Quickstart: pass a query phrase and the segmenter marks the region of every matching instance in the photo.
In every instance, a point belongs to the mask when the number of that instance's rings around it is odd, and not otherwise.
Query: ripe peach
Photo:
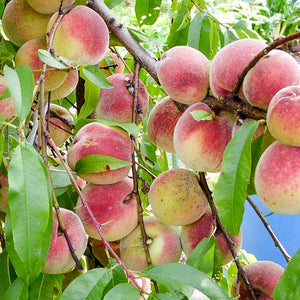
[[[6,6],[3,13],[2,20],[3,29],[5,34],[11,42],[18,46],[22,45],[27,41],[32,39],[41,38],[45,37],[47,29],[47,25],[51,15],[41,14],[31,8],[28,4],[26,0],[11,0]]]
[[[177,122],[183,112],[183,109],[180,109],[180,104],[168,96],[158,102],[152,110],[149,115],[147,128],[149,140],[163,150],[171,153],[175,153],[174,145],[173,140],[174,129]]]
[[[78,62],[82,64],[88,64],[93,65],[99,63],[104,57],[109,45],[109,34],[108,29],[104,21],[97,13],[87,6],[79,5],[74,7],[71,11],[64,15],[64,16],[56,31],[53,42],[53,47],[58,54],[68,59],[69,60]],[[47,28],[48,32],[52,27],[58,15],[58,11],[51,16]]]
[[[299,184],[300,176],[300,147],[297,147],[285,145],[275,140],[264,152],[260,158],[255,171],[255,180],[254,182],[257,194],[265,206],[274,213],[285,214],[300,214],[300,188]]]
[[[166,51],[158,63],[156,68],[158,77],[162,87],[170,97],[179,102],[186,104],[191,104],[203,100],[208,93],[209,83],[209,69],[210,63],[206,56],[196,49],[186,46],[177,46]]]
[[[300,86],[289,86],[284,88],[277,92],[270,102],[267,112],[267,125],[270,132],[273,137],[281,142],[281,143],[292,146],[300,146],[300,135],[299,131],[300,123]]]
[[[44,38],[34,39],[28,41],[20,47],[16,54],[15,58],[15,62],[17,67],[21,65],[28,65],[32,69],[35,81],[36,81],[41,74],[41,71],[43,66],[43,62],[39,59],[38,54],[38,49],[46,49],[46,42]],[[45,91],[49,91],[53,90],[57,88],[64,82],[66,78],[68,73],[66,71],[54,69],[53,67],[48,66],[45,79]]]
[[[109,241],[117,241],[129,234],[137,225],[137,205],[135,197],[131,194],[132,190],[132,182],[127,178],[114,184],[102,185],[87,184],[82,191],[84,197],[98,223],[102,225],[102,231],[105,237]],[[95,239],[101,239],[94,224],[91,219],[85,207],[81,205],[81,200],[78,198],[77,206],[75,210],[81,219],[87,233],[91,237]]]
[[[205,172],[217,172],[221,171],[223,154],[224,150],[231,138],[232,132],[232,128],[235,118],[231,113],[224,111],[219,112],[212,120],[203,120],[199,121],[195,120],[191,113],[192,111],[202,110],[212,114],[211,110],[207,104],[200,102],[192,105],[187,109],[179,119],[175,127],[174,134],[174,145],[176,153],[182,162],[188,167],[196,171]]]
[[[145,229],[148,239],[147,243],[149,246],[150,256],[152,261],[152,265],[154,266],[166,263],[174,262],[178,262],[181,256],[182,251],[179,236],[175,228],[161,222],[153,216],[148,216],[144,218]],[[121,259],[130,270],[139,271],[148,267],[147,263],[145,251],[143,244],[143,239],[142,239],[140,226],[137,226],[131,233],[121,240],[120,247]]]
[[[278,91],[287,86],[300,84],[300,66],[296,60],[289,54],[280,50],[272,50],[269,54],[260,59],[257,63],[247,74],[243,83],[243,92],[247,101],[252,105],[266,110],[272,98]]]
[[[53,274],[65,273],[72,269],[76,265],[72,257],[67,243],[64,235],[60,233],[58,220],[56,214],[55,209],[53,209],[53,230],[51,243],[50,247],[43,270],[44,273]],[[64,208],[60,208],[65,227],[76,255],[79,259],[83,254],[87,245],[87,236],[85,232],[84,228],[79,217],[73,212]]]
[[[251,283],[254,289],[256,299],[261,300],[266,299],[273,300],[272,294],[277,284],[282,276],[284,272],[284,268],[278,264],[271,261],[258,261],[245,266],[244,269],[245,273],[248,279]],[[248,300],[252,299],[248,292],[247,287],[244,281],[242,279],[239,284],[236,278],[232,285],[232,296],[235,297],[239,296],[239,300]]]
[[[131,140],[127,133],[119,129],[106,126],[97,122],[93,122],[86,125],[78,131],[74,139],[73,143],[68,152],[67,158],[70,168],[75,171],[76,163],[82,158],[91,154],[98,154],[110,156],[124,161],[131,162],[132,158],[131,157],[133,149]],[[107,170],[102,172],[83,174],[77,174],[87,181],[96,184],[108,184],[115,183],[122,180],[128,173],[131,167],[132,166],[126,166],[116,169],[110,170],[108,165]]]
[[[124,64],[121,59],[120,59],[116,53],[109,49],[107,52],[107,56],[103,59],[100,61],[99,67],[101,72],[107,77],[113,74],[118,73],[123,73],[124,69]]]
[[[72,128],[71,126],[74,121],[74,120],[70,112],[65,108],[59,105],[58,105],[51,103],[50,106],[49,130],[50,135],[57,146],[61,146],[70,137],[72,133]]]
[[[62,0],[64,1],[58,0],[27,0],[28,4],[36,11],[42,14],[51,14],[59,10],[62,1],[62,5],[61,9],[64,9],[70,6],[74,3],[74,0]]]
[[[133,108],[133,95],[131,92],[133,85],[132,81],[133,79],[133,74],[119,73],[107,77],[107,80],[115,86],[111,89],[100,89],[100,96],[96,111],[97,118],[122,123],[128,123],[132,122]],[[139,109],[137,117],[138,123],[146,116],[148,108],[148,95],[147,90],[145,86],[141,80],[139,80],[139,90],[138,103]]]
[[[207,199],[199,184],[197,175],[192,171],[185,169],[171,169],[160,174],[151,184],[148,196],[151,206],[153,214],[161,221],[170,225],[186,225],[194,222],[203,215],[208,205]]]
[[[7,98],[2,100],[0,100],[0,116],[7,120],[9,120],[15,117],[16,113],[14,103],[12,98],[10,97]],[[0,95],[8,88],[6,83],[5,80],[4,76],[1,75],[0,78]]]
[[[0,211],[5,212],[6,212],[6,208],[8,200],[8,178],[6,176],[5,177],[1,171],[0,173]]]
[[[209,77],[210,83],[210,87],[214,96],[218,98],[221,96],[227,96],[232,90],[239,76],[245,68],[255,56],[267,46],[265,42],[255,39],[242,39],[232,42],[225,46],[217,53],[213,59],[211,64]],[[243,97],[242,91],[238,94]]]

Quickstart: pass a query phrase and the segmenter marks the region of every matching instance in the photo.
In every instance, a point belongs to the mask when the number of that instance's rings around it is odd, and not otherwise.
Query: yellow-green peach
[[[300,84],[300,66],[296,60],[289,54],[281,50],[272,50],[269,54],[261,58],[257,63],[247,74],[243,83],[243,92],[247,101],[253,106],[258,107],[266,110],[271,100],[276,93],[283,88],[288,86]]]
[[[44,38],[46,34],[47,29],[47,25],[51,15],[41,14],[31,8],[28,4],[26,0],[11,0],[6,6],[4,10],[2,18],[2,22],[3,30],[8,39],[13,43],[18,46],[22,45],[29,40],[39,38]]]
[[[10,97],[7,98],[2,100],[0,100],[0,116],[5,119],[8,120],[9,120],[16,116],[15,106],[12,98]],[[0,75],[0,95],[8,88],[5,80],[4,76]]]
[[[113,184],[103,185],[88,184],[83,188],[82,193],[89,207],[98,223],[102,225],[102,232],[107,241],[117,241],[129,234],[137,225],[137,205],[135,197],[132,194],[132,181],[127,178],[119,182]],[[95,225],[92,221],[88,212],[85,206],[81,205],[81,200],[78,198],[77,206],[75,210],[81,219],[87,233],[91,237],[95,239],[101,239]]]
[[[153,266],[174,262],[178,262],[181,256],[182,250],[179,235],[174,227],[161,222],[153,216],[146,216],[144,220],[146,234],[148,238],[147,243],[149,246],[149,251]],[[121,240],[120,247],[121,259],[128,268],[134,271],[139,271],[148,267],[143,241],[141,233],[141,229],[138,225],[131,233]]]
[[[94,65],[100,62],[104,57],[109,45],[109,34],[108,29],[104,21],[97,13],[87,6],[79,5],[74,7],[71,11],[65,14],[56,31],[53,42],[53,48],[57,54],[68,59],[68,60],[77,62],[84,64]],[[58,16],[58,12],[52,15],[47,26],[47,30],[50,31]]]
[[[300,146],[300,134],[299,130],[300,126],[300,86],[289,86],[282,89],[275,94],[270,103],[267,111],[267,115],[266,119],[268,128],[272,136],[277,140],[284,144],[292,146]]]
[[[149,140],[163,150],[171,153],[175,153],[174,145],[173,140],[174,129],[177,122],[184,110],[183,105],[178,102],[167,96],[154,106],[149,115],[147,128]]]
[[[300,179],[300,147],[291,146],[285,145],[275,140],[264,152],[260,158],[255,171],[255,181],[254,181],[257,194],[265,206],[274,213],[283,214],[300,214],[300,187],[299,183]]]
[[[71,255],[65,236],[60,232],[58,220],[56,214],[55,209],[53,209],[53,230],[51,243],[49,251],[47,256],[45,265],[42,271],[49,274],[55,274],[64,273],[69,271],[76,265]],[[63,208],[59,208],[64,222],[65,228],[68,234],[71,243],[77,257],[80,259],[84,252],[87,246],[87,236],[85,232],[84,228],[79,217],[72,211]]]
[[[191,104],[202,100],[207,96],[209,85],[209,69],[210,63],[206,56],[198,50],[188,46],[175,46],[165,52],[161,59],[157,64],[156,68],[158,77],[161,85],[168,95],[176,101],[186,104]]]
[[[191,113],[200,110],[213,114],[212,111],[207,104],[200,102],[192,105],[185,111],[179,119],[175,127],[174,134],[174,143],[175,151],[181,161],[188,167],[196,171],[203,172],[221,172],[223,153],[232,135],[232,128],[235,121],[235,117],[232,113],[225,111],[221,111],[210,120],[205,120],[197,121]]]
[[[96,114],[97,118],[122,123],[129,123],[133,121],[133,75],[124,73],[118,73],[107,77],[107,80],[115,86],[111,89],[101,89],[99,101],[96,110]],[[148,107],[148,94],[147,90],[145,86],[141,80],[139,80],[138,104],[137,119],[138,123],[140,123],[147,113]]]
[[[77,132],[72,145],[69,149],[67,156],[67,160],[70,167],[74,172],[75,170],[76,163],[82,158],[92,154],[99,154],[113,157],[124,161],[131,162],[132,160],[133,145],[129,136],[126,132],[120,129],[107,126],[97,122],[93,122],[84,126]],[[110,169],[108,164],[106,170],[106,171],[95,173],[77,174],[83,179],[91,183],[98,184],[110,184],[118,182],[125,178],[130,170],[131,166],[126,166],[116,169]]]
[[[160,174],[153,182],[150,187],[148,198],[154,215],[163,222],[170,225],[185,225],[193,223],[203,215],[208,205],[207,199],[199,184],[197,175],[192,171],[185,169],[171,169]]]
[[[27,0],[28,4],[36,11],[42,14],[52,14],[60,9],[64,9],[70,6],[74,3],[74,0],[62,0],[64,1],[58,0]]]

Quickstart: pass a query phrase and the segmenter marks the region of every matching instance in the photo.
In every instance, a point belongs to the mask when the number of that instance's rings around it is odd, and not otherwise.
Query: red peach
[[[7,98],[2,100],[0,100],[0,116],[5,119],[8,120],[9,120],[16,116],[16,113],[14,103],[12,98],[10,97]],[[0,95],[8,88],[5,80],[4,76],[1,75],[0,78]]]
[[[36,11],[42,14],[51,14],[59,10],[59,8],[64,9],[70,6],[74,3],[74,0],[62,0],[64,1],[58,0],[26,0],[31,7]],[[61,5],[62,2],[62,7]]]
[[[8,200],[8,178],[1,173],[3,172],[0,172],[0,211],[5,212],[6,212],[6,208]]]
[[[99,67],[100,71],[108,77],[109,76],[116,73],[123,73],[125,67],[123,62],[119,56],[116,53],[109,49],[107,53],[107,56],[100,62]],[[112,59],[113,63],[111,64],[107,61],[111,61]],[[108,57],[108,59],[105,58]]]

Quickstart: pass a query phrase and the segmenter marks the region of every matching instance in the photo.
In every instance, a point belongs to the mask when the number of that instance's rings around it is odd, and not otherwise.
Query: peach
[[[107,241],[117,241],[129,234],[137,225],[137,205],[135,197],[131,194],[132,190],[132,183],[130,179],[127,178],[119,182],[113,184],[103,185],[88,184],[83,188],[82,193],[89,207],[97,221],[102,227],[102,232]],[[81,201],[79,198],[75,210],[81,219],[87,233],[91,237],[95,239],[100,239],[100,238],[95,225],[92,221],[85,206],[81,206]]]
[[[213,94],[216,98],[223,96],[227,96],[232,90],[239,76],[245,68],[255,56],[267,46],[265,42],[255,39],[242,39],[230,43],[225,46],[220,50],[217,53],[211,62],[209,78],[210,82],[210,87]],[[239,94],[243,99],[243,94],[241,90]]]
[[[148,238],[147,242],[153,267],[154,266],[166,263],[178,262],[181,256],[182,251],[179,236],[175,228],[161,222],[153,216],[148,216],[144,218],[145,229]],[[140,226],[137,226],[131,233],[121,240],[120,247],[121,259],[128,268],[134,271],[139,271],[148,267]]]
[[[79,62],[81,64],[85,64],[94,65],[100,62],[104,57],[109,45],[109,34],[108,29],[104,21],[97,13],[87,6],[79,5],[74,7],[71,11],[64,15],[64,16],[56,31],[53,42],[53,48],[59,55],[71,61]],[[46,30],[50,31],[58,15],[58,11],[51,16]]]
[[[209,69],[210,63],[206,56],[196,49],[186,46],[176,46],[166,51],[159,62],[157,64],[156,69],[158,78],[162,87],[170,97],[179,102],[186,104],[191,104],[203,100],[208,93],[209,83]]]
[[[99,66],[100,71],[107,77],[113,74],[118,73],[123,73],[124,69],[124,64],[121,59],[116,53],[109,49],[105,58],[100,61]]]
[[[280,50],[272,50],[269,54],[260,59],[257,63],[247,74],[243,83],[243,92],[247,101],[253,106],[258,107],[266,110],[272,98],[278,91],[287,86],[300,84],[300,66],[296,60],[289,54]]]
[[[53,207],[53,230],[51,243],[50,247],[43,270],[44,273],[55,274],[64,273],[69,271],[76,265],[72,257],[67,243],[64,234],[61,234],[55,210]],[[85,232],[84,228],[79,217],[73,212],[64,208],[60,208],[60,210],[65,227],[71,242],[73,248],[78,259],[83,255],[87,246],[87,236]]]
[[[74,3],[74,0],[62,0],[64,1],[58,0],[27,0],[28,4],[36,11],[42,14],[51,14],[59,10],[62,1],[62,5],[61,9],[64,9],[70,6]]]
[[[211,114],[213,113],[207,104],[203,103],[195,103],[186,110],[179,119],[175,127],[174,134],[174,145],[175,151],[181,161],[188,167],[196,171],[205,172],[221,172],[223,153],[232,135],[232,129],[235,118],[231,113],[224,111],[219,112],[212,120],[203,120],[199,121],[195,120],[191,113],[194,111],[201,110],[205,111]]]
[[[300,147],[297,147],[285,145],[275,140],[264,152],[260,158],[256,168],[254,182],[257,194],[265,206],[274,213],[285,214],[300,214],[300,187],[299,183],[300,179]]]
[[[130,90],[133,88],[133,74],[119,73],[107,77],[107,80],[115,86],[111,89],[101,89],[99,101],[96,110],[96,114],[97,118],[122,123],[128,123],[132,122],[133,108],[133,95]],[[139,124],[146,115],[148,108],[148,95],[147,90],[145,86],[141,80],[139,80],[139,91],[138,102],[139,110],[137,116],[137,120]]]
[[[17,67],[21,65],[28,65],[32,69],[35,81],[37,81],[41,73],[43,66],[43,62],[39,59],[38,54],[38,49],[46,49],[46,42],[44,38],[34,39],[28,41],[20,47],[16,54],[15,58],[15,62]],[[66,78],[68,73],[66,71],[54,69],[53,67],[48,66],[47,68],[45,80],[45,91],[49,91],[53,90],[57,88],[64,82]]]
[[[6,208],[8,200],[8,178],[6,176],[5,177],[1,171],[0,174],[0,212],[6,212]]]
[[[175,153],[174,145],[173,141],[173,137],[175,126],[182,113],[184,108],[180,109],[180,104],[168,96],[167,96],[158,103],[151,111],[149,115],[147,128],[149,140],[163,150],[171,153]]]
[[[69,139],[72,133],[72,129],[71,125],[73,125],[74,120],[70,112],[65,108],[59,105],[58,105],[51,103],[50,106],[49,130],[50,135],[57,146],[60,146]]]
[[[47,29],[47,25],[51,15],[41,14],[32,9],[28,4],[26,0],[11,0],[6,6],[3,13],[2,19],[2,23],[3,29],[5,34],[11,42],[18,46],[22,45],[27,41],[32,39],[41,38],[45,37]]]
[[[284,272],[284,268],[278,264],[271,261],[258,261],[248,265],[244,267],[245,274],[253,286],[256,299],[261,300],[266,299],[273,300],[272,294],[277,284],[282,276]],[[239,300],[248,300],[252,299],[248,292],[247,287],[244,281],[242,280],[238,283],[236,278],[232,285],[232,296],[235,297],[239,296]]]
[[[149,202],[151,206],[153,214],[161,221],[170,225],[186,225],[194,222],[203,215],[208,205],[207,199],[199,184],[197,175],[192,171],[185,169],[172,169],[161,173],[152,183],[148,195]]]
[[[0,100],[0,116],[5,119],[8,120],[9,120],[16,116],[15,106],[12,98],[10,97],[7,98],[2,100]],[[0,75],[0,95],[8,88],[5,80],[4,76]]]
[[[132,158],[133,146],[130,138],[126,132],[120,129],[106,126],[97,122],[93,122],[82,127],[77,133],[74,139],[73,143],[68,152],[67,158],[70,168],[75,171],[76,163],[82,158],[92,154],[99,154],[113,157],[124,161],[131,162]],[[89,182],[97,184],[110,184],[123,180],[130,170],[131,165],[111,170],[108,165],[105,171],[96,173],[78,174],[80,177]]]
[[[300,86],[289,86],[282,89],[274,95],[270,103],[267,111],[267,115],[266,119],[268,128],[272,136],[277,140],[284,144],[292,146],[300,146],[300,135],[299,131],[300,123]]]

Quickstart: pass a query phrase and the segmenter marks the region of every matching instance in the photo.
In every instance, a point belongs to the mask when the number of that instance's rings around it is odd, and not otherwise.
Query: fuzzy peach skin
[[[289,54],[280,50],[272,50],[269,54],[261,58],[257,63],[247,74],[243,83],[243,92],[247,101],[253,106],[258,107],[266,110],[272,98],[278,91],[287,86],[300,84],[300,66],[296,60]]]
[[[15,61],[16,67],[23,65],[28,65],[32,69],[35,81],[37,81],[39,76],[41,76],[41,72],[43,67],[43,62],[39,59],[38,54],[38,49],[46,49],[46,41],[43,37],[39,39],[33,39],[28,41],[21,46],[17,52],[15,57]],[[62,85],[66,78],[68,74],[66,71],[54,69],[53,67],[48,66],[47,69],[45,79],[45,91],[50,91],[55,89]]]
[[[99,66],[100,71],[107,77],[113,74],[118,73],[123,73],[125,67],[123,62],[119,56],[116,53],[109,49],[106,54],[105,58],[100,61]],[[113,62],[112,64],[108,63],[107,60],[110,61],[112,60]]]
[[[228,112],[222,111],[211,120],[196,121],[190,112],[201,110],[211,113],[212,112],[208,105],[204,103],[195,103],[186,110],[179,119],[175,127],[174,134],[174,144],[175,152],[183,163],[188,167],[200,172],[217,172],[221,171],[223,154],[224,150],[231,138],[232,134],[232,128],[235,121],[234,115]]]
[[[160,265],[165,263],[178,262],[181,256],[182,250],[179,236],[175,228],[161,222],[153,216],[146,216],[144,219],[146,233],[149,239],[147,242],[149,246],[149,251],[153,266]],[[121,259],[128,268],[134,271],[139,271],[148,267],[140,227],[138,226],[131,233],[121,240],[120,247]]]
[[[109,45],[109,34],[108,29],[104,21],[97,13],[87,6],[79,5],[74,7],[71,11],[64,15],[64,16],[56,31],[53,42],[53,49],[60,55],[70,60],[84,64],[94,65],[100,62],[104,57]],[[59,13],[54,13],[51,17],[47,26],[47,31],[50,31]]]
[[[137,206],[135,197],[131,195],[132,189],[132,182],[127,178],[117,183],[106,185],[101,185],[87,184],[82,191],[84,197],[98,223],[102,225],[102,231],[105,238],[109,241],[117,241],[129,234],[137,225]],[[101,239],[87,211],[86,207],[81,205],[81,200],[78,198],[77,206],[75,210],[81,219],[88,235],[95,239]]]
[[[191,104],[203,100],[208,93],[209,83],[209,69],[210,63],[206,56],[196,49],[186,46],[175,46],[165,52],[161,59],[157,64],[156,69],[158,78],[162,87],[170,97],[179,102],[186,104]]]
[[[14,103],[12,98],[10,97],[7,98],[2,100],[0,100],[0,116],[5,119],[8,120],[9,120],[16,116],[16,113]],[[0,75],[0,95],[2,95],[4,91],[8,88],[5,80],[4,76]]]
[[[133,94],[130,92],[133,87],[133,75],[125,73],[118,73],[107,77],[107,80],[115,86],[111,89],[101,89],[99,101],[96,110],[96,114],[97,118],[122,123],[129,123],[133,121],[132,117],[133,113]],[[138,103],[139,111],[137,115],[137,120],[139,124],[147,114],[148,108],[148,94],[147,90],[145,86],[141,80],[139,80],[139,88]]]
[[[255,171],[255,178],[254,182],[257,194],[265,206],[274,213],[283,214],[300,214],[300,208],[300,147],[291,146],[285,145],[275,140],[264,152],[260,158]]]
[[[211,63],[210,70],[209,78],[210,82],[210,87],[214,96],[218,98],[221,96],[227,96],[232,90],[237,80],[239,75],[254,57],[268,45],[264,42],[256,39],[242,39],[230,43],[225,46],[217,52]],[[242,91],[238,94],[243,97]]]
[[[84,126],[77,132],[72,145],[69,149],[67,156],[67,160],[70,167],[74,172],[76,164],[81,158],[91,154],[101,154],[117,158],[131,163],[131,157],[133,150],[131,139],[126,132],[115,128],[106,126],[97,122],[93,122]],[[99,173],[77,174],[82,178],[90,183],[99,184],[111,184],[123,180],[130,170],[131,166],[126,166],[117,169],[111,170],[107,166],[107,170]]]
[[[47,256],[45,265],[42,272],[50,274],[55,274],[64,273],[69,271],[76,265],[72,257],[67,243],[64,234],[61,234],[57,226],[59,226],[55,210],[53,207],[53,230],[51,243],[49,251]],[[83,254],[87,246],[88,239],[83,226],[79,217],[73,212],[64,208],[60,208],[60,210],[64,223],[67,232],[76,255],[79,259]]]
[[[74,0],[63,0],[63,2],[61,0],[27,0],[27,3],[36,11],[42,14],[51,14],[59,10],[61,3],[62,2],[62,6],[61,9],[64,9],[70,6],[74,3]]]
[[[266,119],[268,128],[272,136],[277,140],[284,144],[292,146],[300,146],[300,134],[299,130],[300,126],[300,86],[289,86],[282,89],[275,94],[270,103],[267,111],[267,115]]]
[[[175,126],[178,120],[183,113],[184,109],[179,107],[183,106],[168,96],[167,96],[154,106],[149,115],[147,128],[149,140],[163,150],[171,153],[175,153],[174,145],[173,141],[173,137]]]
[[[8,201],[8,179],[6,176],[5,177],[1,171],[0,174],[0,212],[6,212],[6,209]]]
[[[33,39],[40,38],[44,38],[46,34],[47,29],[47,25],[51,15],[41,14],[32,9],[28,4],[26,0],[11,0],[6,6],[4,10],[2,18],[2,22],[3,30],[5,34],[12,43],[18,46],[22,45],[27,41]]]
[[[271,261],[258,261],[248,265],[244,267],[244,272],[248,279],[251,283],[253,287],[257,300],[273,300],[272,294],[277,284],[281,278],[284,272],[284,268],[278,264]],[[232,285],[232,296],[235,297],[239,296],[238,300],[250,300],[252,299],[248,292],[247,287],[244,281],[242,280],[238,283],[236,278]]]
[[[192,171],[185,169],[171,169],[160,174],[153,182],[150,187],[148,195],[149,202],[151,206],[153,214],[160,220],[165,223],[171,225],[186,225],[194,222],[202,216],[207,208],[208,204],[207,199],[199,184],[197,175]]]

